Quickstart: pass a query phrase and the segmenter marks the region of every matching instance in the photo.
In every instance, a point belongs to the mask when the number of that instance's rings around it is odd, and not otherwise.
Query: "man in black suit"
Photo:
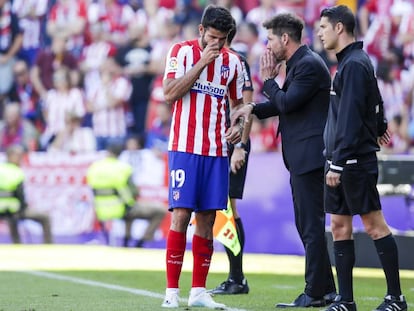
[[[294,206],[295,223],[305,249],[306,262],[305,267],[305,290],[291,303],[280,303],[275,306],[279,308],[300,307],[320,307],[330,303],[335,297],[336,290],[325,239],[325,216],[323,202],[324,176],[323,133],[328,111],[331,81],[329,72],[323,60],[307,46],[301,44],[301,37],[303,29],[303,21],[294,15],[290,14],[280,14],[262,24],[268,31],[268,39],[267,50],[261,59],[260,74],[264,82],[263,93],[268,98],[267,102],[259,104],[249,103],[233,115],[232,122],[236,122],[241,116],[247,121],[251,113],[262,119],[274,116],[279,116],[279,127],[278,131],[282,136],[282,146],[284,162],[290,173],[290,181]],[[275,80],[284,61],[286,61],[286,79],[281,89]]]

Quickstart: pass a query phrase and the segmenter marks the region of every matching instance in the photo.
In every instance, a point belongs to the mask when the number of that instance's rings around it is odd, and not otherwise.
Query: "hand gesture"
[[[234,147],[234,150],[232,154],[230,163],[231,167],[231,171],[235,174],[236,174],[238,170],[242,168],[245,163],[246,159],[247,151],[246,151],[242,148],[240,148]]]
[[[261,56],[260,61],[260,75],[263,81],[272,78],[274,79],[279,73],[280,68],[282,64],[282,62],[277,62],[275,57],[273,53],[269,50],[265,50],[267,51]]]
[[[209,43],[204,49],[200,60],[206,65],[207,65],[216,59],[220,54],[219,44],[217,43]]]
[[[239,117],[238,121],[229,128],[227,130],[225,134],[225,138],[228,142],[232,144],[236,144],[241,141],[242,134],[244,129],[244,120],[240,118]]]
[[[383,145],[387,145],[390,141],[391,137],[391,133],[387,130],[386,131],[382,136],[378,138],[378,144]]]
[[[331,187],[334,188],[338,186],[341,182],[340,180],[341,174],[336,172],[331,171],[327,171],[329,172],[326,175],[326,184]]]

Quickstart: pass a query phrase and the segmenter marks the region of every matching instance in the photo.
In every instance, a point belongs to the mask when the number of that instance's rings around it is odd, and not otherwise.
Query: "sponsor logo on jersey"
[[[211,96],[218,98],[222,98],[225,96],[226,92],[226,87],[222,85],[213,84],[213,83],[207,81],[203,81],[197,80],[194,84],[192,88],[192,90],[198,93],[202,93]]]

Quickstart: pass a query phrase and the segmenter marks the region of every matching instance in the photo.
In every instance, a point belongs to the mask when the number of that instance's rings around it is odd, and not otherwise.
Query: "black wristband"
[[[255,102],[250,102],[245,105],[250,105],[252,108],[251,113],[254,114],[255,109],[257,105]]]
[[[241,148],[245,150],[246,152],[247,150],[247,145],[245,143],[241,142],[238,143],[233,146],[236,148]]]

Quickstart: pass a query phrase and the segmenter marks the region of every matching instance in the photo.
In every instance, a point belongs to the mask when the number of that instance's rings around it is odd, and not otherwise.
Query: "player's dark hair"
[[[233,23],[233,27],[228,34],[227,39],[227,44],[230,46],[235,36],[237,31],[236,22],[234,18],[232,16]]]
[[[277,15],[269,20],[268,20],[263,23],[263,27],[267,29],[272,29],[272,33],[278,36],[282,36],[284,33],[288,34],[290,38],[296,42],[301,42],[303,27],[304,29],[304,24],[302,20],[294,14],[288,13],[283,13]]]
[[[212,5],[210,5],[205,8],[201,19],[201,23],[205,29],[212,28],[217,30],[223,33],[229,33],[234,27],[233,22],[233,18],[229,10],[223,7]]]
[[[336,24],[341,23],[344,25],[345,31],[349,34],[354,35],[356,24],[355,16],[350,8],[344,5],[335,6],[323,9],[321,12],[320,17],[326,17],[331,25],[334,27]]]

